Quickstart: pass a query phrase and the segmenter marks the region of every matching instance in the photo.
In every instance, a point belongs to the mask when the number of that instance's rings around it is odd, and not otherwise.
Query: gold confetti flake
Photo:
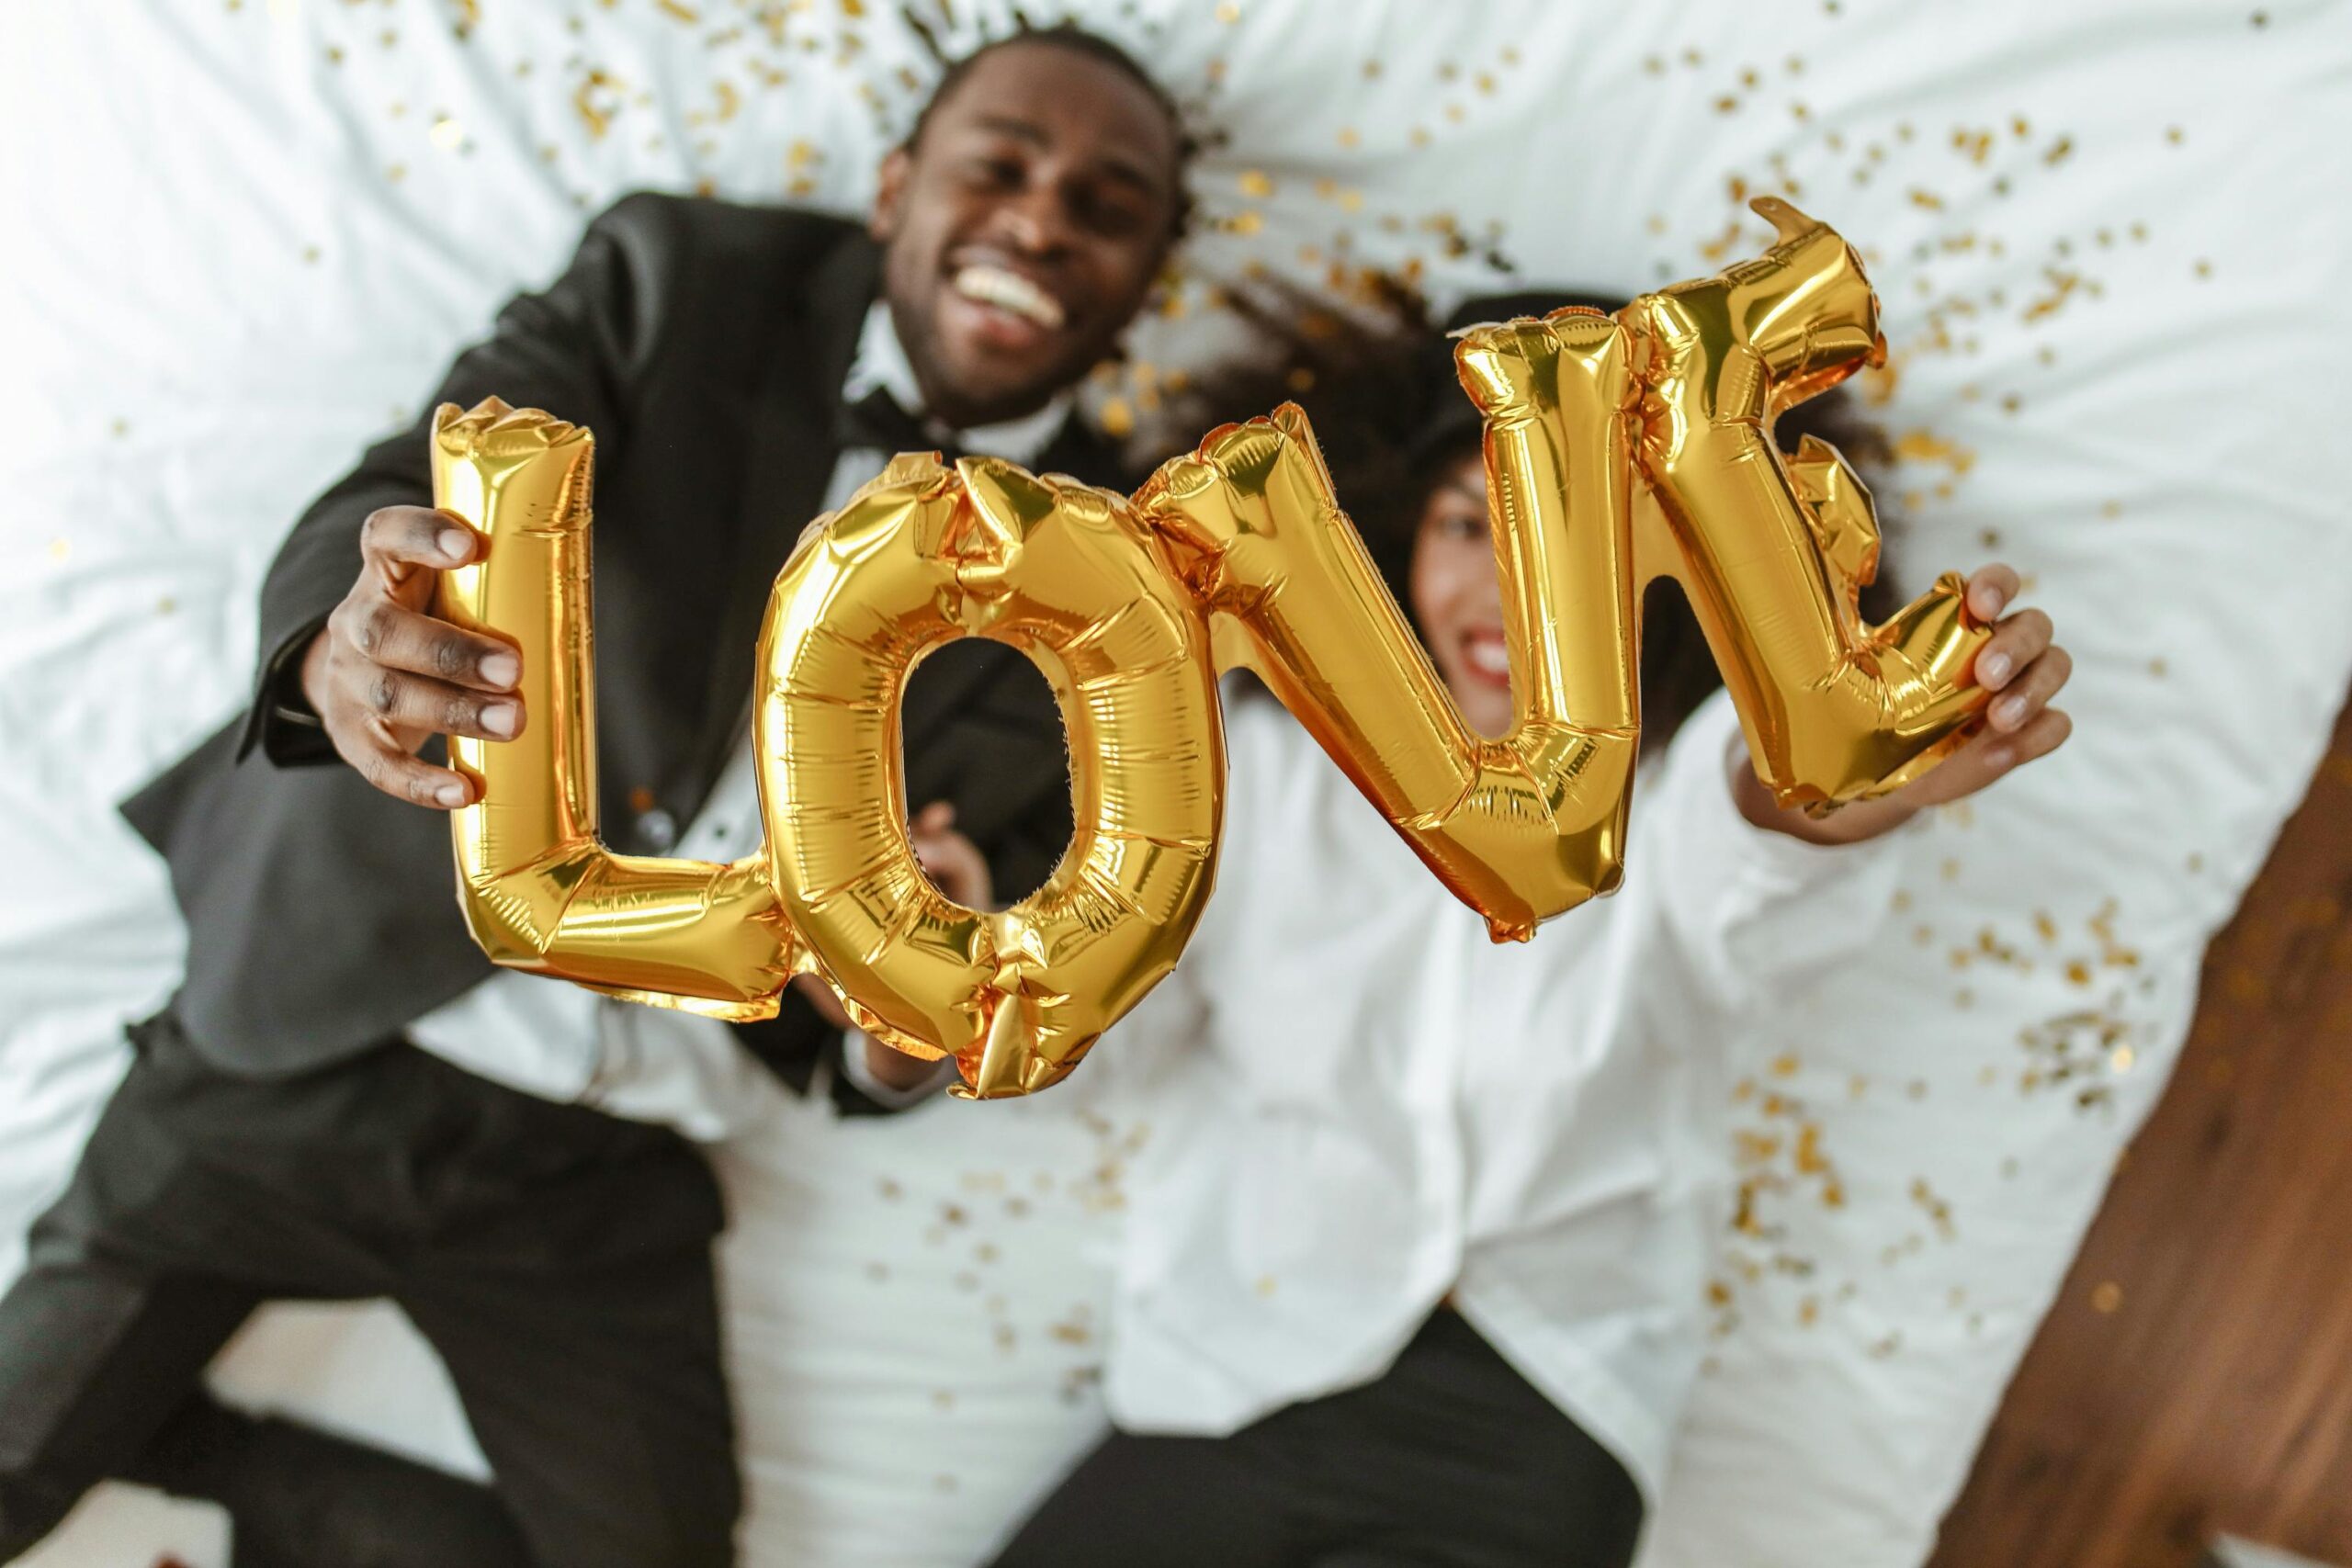
[[[1361,145],[1361,134],[1355,127],[1343,127],[1337,132],[1337,141],[1341,148],[1353,149]]]
[[[461,124],[452,117],[444,114],[435,118],[428,132],[429,139],[435,146],[447,151],[456,151],[465,146],[466,135]]]
[[[2123,1292],[2119,1282],[2109,1280],[2097,1285],[2091,1292],[2090,1303],[2095,1311],[2102,1314],[2111,1314],[2118,1311],[2122,1303]]]
[[[1232,0],[1225,0],[1216,6],[1216,16],[1218,21],[1227,24],[1237,24],[1240,17],[1240,6]]]
[[[593,140],[601,140],[609,129],[613,118],[618,112],[626,84],[610,73],[599,68],[589,71],[573,95],[573,107]]]
[[[1271,197],[1274,192],[1274,184],[1271,177],[1262,170],[1252,169],[1242,172],[1238,182],[1243,195],[1254,198]]]

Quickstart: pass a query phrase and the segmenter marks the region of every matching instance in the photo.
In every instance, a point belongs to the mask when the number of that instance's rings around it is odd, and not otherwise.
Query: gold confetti
[[[2091,1293],[2090,1303],[2095,1311],[2102,1314],[2113,1314],[2122,1304],[2122,1289],[2120,1283],[2110,1280],[2097,1285]]]
[[[616,100],[626,85],[621,80],[599,67],[590,71],[573,94],[573,107],[592,139],[602,140],[620,107],[616,101],[606,107],[600,96],[609,94]]]
[[[1271,177],[1261,170],[1251,169],[1242,172],[1238,178],[1238,186],[1243,195],[1255,198],[1271,197],[1274,192],[1274,186]]]

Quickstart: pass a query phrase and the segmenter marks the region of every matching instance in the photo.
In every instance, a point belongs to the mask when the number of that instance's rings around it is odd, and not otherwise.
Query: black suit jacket
[[[702,805],[749,714],[757,624],[775,573],[821,500],[836,459],[839,394],[878,279],[878,252],[857,226],[804,212],[638,194],[596,219],[562,278],[503,310],[490,338],[461,355],[427,406],[498,396],[590,427],[595,435],[594,618],[602,829],[616,850],[657,853]],[[360,524],[379,506],[430,503],[427,415],[376,447],[300,518],[266,576],[261,606],[262,677],[254,707],[125,805],[125,815],[165,857],[191,934],[187,976],[173,1006],[192,1045],[219,1069],[275,1077],[326,1066],[370,1049],[492,972],[461,923],[447,818],[374,791],[322,744],[254,748],[269,723],[271,671],[308,638],[358,577]],[[909,800],[950,799],[1009,897],[1044,880],[1068,842],[1069,805],[1059,716],[1042,677],[1013,649],[967,638],[924,662],[906,702]],[[1108,485],[1120,483],[1112,452],[1074,423],[1037,466]],[[791,998],[786,1018],[762,1037],[803,1053],[825,1032]]]

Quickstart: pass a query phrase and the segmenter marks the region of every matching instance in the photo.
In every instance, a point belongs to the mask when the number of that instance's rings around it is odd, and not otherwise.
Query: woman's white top
[[[1751,827],[1731,800],[1727,767],[1744,753],[1734,712],[1720,693],[1689,722],[1636,799],[1623,889],[1545,925],[1530,942],[1496,945],[1284,710],[1254,692],[1227,703],[1230,784],[1217,890],[1178,969],[1080,1071],[1115,1070],[1151,1129],[1129,1178],[1105,1377],[1111,1414],[1129,1431],[1227,1433],[1282,1406],[1374,1381],[1446,1295],[1520,1372],[1621,1459],[1655,1505],[1672,1429],[1696,1371],[1709,1242],[1728,1190],[1725,1049],[1743,1010],[1770,1006],[1777,987],[1856,950],[1886,916],[1897,858],[1872,846],[1824,850]]]

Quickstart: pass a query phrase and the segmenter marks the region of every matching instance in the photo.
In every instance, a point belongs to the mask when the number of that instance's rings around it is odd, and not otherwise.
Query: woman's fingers
[[[2053,628],[2049,615],[2039,609],[2026,609],[1999,622],[1977,655],[1972,670],[1976,682],[1989,691],[2001,692],[2018,672],[2038,659],[2051,644]]]
[[[2004,563],[1994,563],[1980,569],[1968,579],[1964,601],[1969,611],[1980,621],[1988,624],[1996,621],[2020,591],[2021,580],[2018,571]]]
[[[2064,648],[2051,647],[2035,659],[1989,704],[1987,720],[1994,732],[2017,732],[2025,727],[2056,694],[2071,677],[2072,657]]]
[[[2007,735],[1991,733],[1980,736],[1975,745],[1984,750],[1980,763],[1984,777],[1965,794],[1980,789],[2011,771],[2056,750],[2071,736],[2072,719],[2064,710],[2043,708],[2018,731]]]

